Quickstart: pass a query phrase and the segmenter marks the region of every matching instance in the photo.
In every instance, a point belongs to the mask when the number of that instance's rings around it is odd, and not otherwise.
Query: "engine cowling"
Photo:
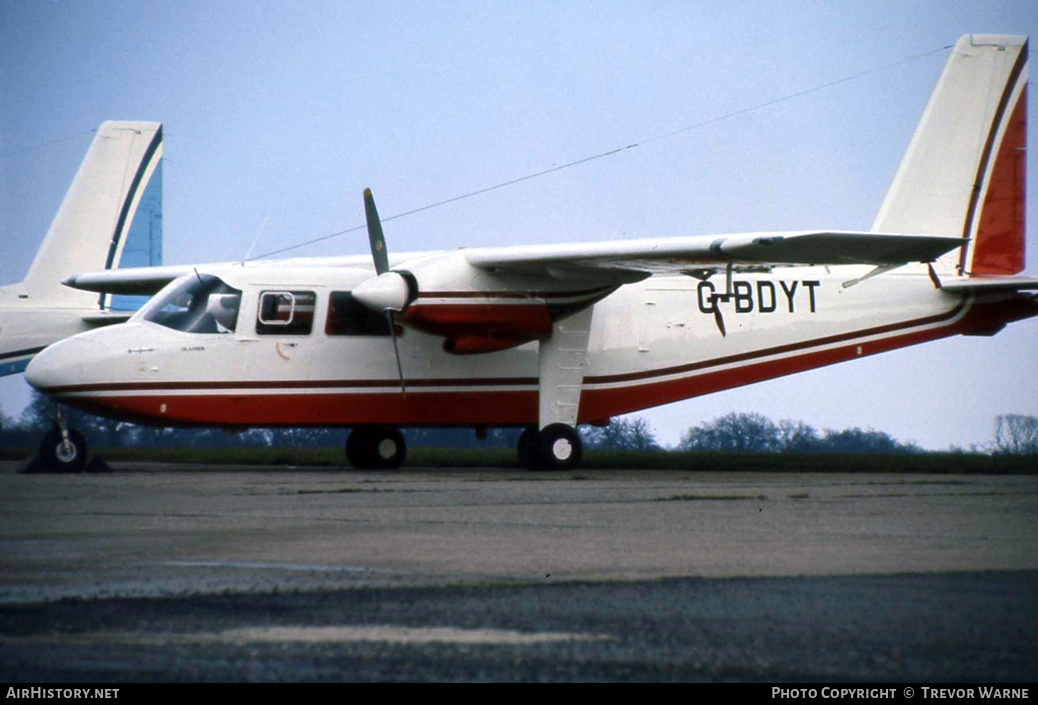
[[[551,336],[554,322],[590,305],[615,289],[615,285],[601,285],[578,289],[550,278],[488,272],[468,265],[461,250],[404,263],[400,268],[384,272],[355,287],[352,292],[354,299],[375,311],[397,313],[396,320],[413,329],[444,338],[443,349],[450,354],[468,355],[499,351]]]
[[[404,313],[403,322],[417,330],[444,337],[443,350],[453,354],[474,354],[492,352],[509,348],[537,339],[550,337],[552,330],[552,318],[545,302],[505,303],[474,303],[444,300],[425,302],[419,300]]]

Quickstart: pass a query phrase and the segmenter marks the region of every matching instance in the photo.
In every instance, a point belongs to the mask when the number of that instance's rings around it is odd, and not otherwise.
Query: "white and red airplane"
[[[1038,315],[1037,279],[1017,276],[1024,268],[1027,39],[1018,36],[972,35],[958,40],[870,232],[801,231],[453,250],[388,256],[372,198],[364,193],[375,270],[365,256],[89,272],[65,280],[72,288],[115,294],[157,293],[129,322],[65,339],[40,353],[27,369],[29,383],[58,401],[114,417],[160,425],[351,426],[345,453],[357,467],[397,467],[406,456],[401,426],[524,426],[517,453],[528,468],[575,468],[582,456],[577,424],[607,422],[612,416],[953,335],[991,335],[1011,321]],[[59,466],[83,462],[82,440],[67,432],[42,453]]]

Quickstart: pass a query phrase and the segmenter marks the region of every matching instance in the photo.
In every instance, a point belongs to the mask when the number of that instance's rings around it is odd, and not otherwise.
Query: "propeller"
[[[411,294],[406,279],[399,273],[389,270],[388,259],[383,232],[370,188],[364,190],[365,213],[372,255],[377,275],[355,287],[352,291],[354,299],[369,308],[380,313],[391,311],[398,313],[403,311],[410,302]]]
[[[410,292],[407,281],[398,273],[389,270],[388,255],[382,228],[371,191],[368,187],[363,194],[367,227],[370,246],[376,272],[376,276],[358,285],[351,292],[354,299],[363,305],[386,316],[389,323],[402,394],[406,395],[406,386],[398,346],[394,314],[402,312],[410,301]]]
[[[363,195],[366,220],[370,246],[377,275],[381,275],[388,272],[389,268],[384,236],[380,221],[370,188],[365,188]]]
[[[398,347],[395,323],[394,318],[394,311],[387,309],[385,313],[389,323],[395,358],[398,370],[402,395],[406,396],[406,388],[404,374],[403,375],[401,360]]]

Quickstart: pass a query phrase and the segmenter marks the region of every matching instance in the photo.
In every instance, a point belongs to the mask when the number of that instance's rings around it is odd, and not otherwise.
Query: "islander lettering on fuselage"
[[[697,288],[697,301],[700,312],[713,315],[719,311],[719,304],[733,302],[735,313],[773,313],[782,308],[791,313],[796,313],[796,302],[799,298],[801,305],[800,310],[804,311],[804,302],[806,298],[809,313],[815,313],[817,309],[815,288],[821,285],[820,280],[778,280],[777,284],[771,280],[762,279],[754,283],[743,280],[733,280],[731,293],[718,292],[714,284],[709,281],[700,282]]]

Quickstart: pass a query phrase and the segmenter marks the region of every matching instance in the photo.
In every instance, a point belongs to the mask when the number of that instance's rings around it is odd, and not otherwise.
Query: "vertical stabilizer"
[[[162,131],[160,122],[108,122],[101,125],[71,185],[23,282],[24,298],[38,305],[65,307],[99,307],[98,295],[63,287],[61,281],[75,272],[129,266],[161,265],[161,177]]]
[[[965,35],[956,43],[873,225],[873,232],[896,232],[969,238],[967,246],[938,260],[940,270],[963,275],[1018,274],[1025,266],[1025,184],[1027,77],[1028,40],[1026,36],[997,35]]]

